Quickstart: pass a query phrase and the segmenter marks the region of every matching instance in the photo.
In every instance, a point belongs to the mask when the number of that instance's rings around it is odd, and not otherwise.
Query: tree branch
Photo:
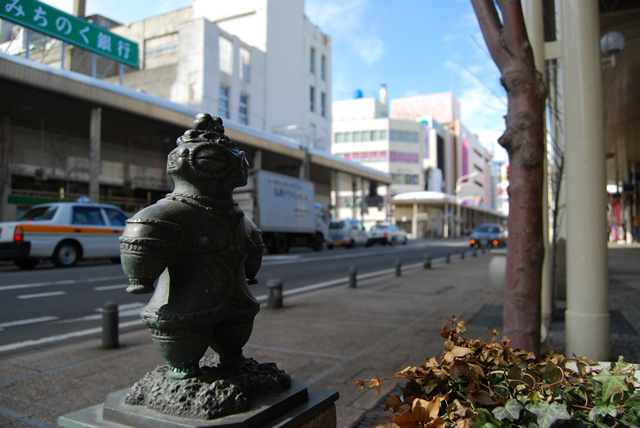
[[[503,34],[506,47],[510,54],[517,57],[525,63],[529,63],[529,56],[523,51],[526,47],[530,50],[531,48],[528,39],[520,0],[496,0],[502,14],[505,25],[504,27]]]
[[[501,72],[508,64],[510,60],[510,56],[503,45],[502,40],[502,36],[503,26],[492,0],[471,0],[476,15],[487,46],[492,57]]]

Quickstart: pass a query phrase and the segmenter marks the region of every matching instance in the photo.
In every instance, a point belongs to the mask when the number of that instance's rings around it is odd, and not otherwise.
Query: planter
[[[489,266],[489,272],[490,284],[499,296],[504,296],[506,267],[506,261],[507,249],[493,249],[491,251],[492,257]]]

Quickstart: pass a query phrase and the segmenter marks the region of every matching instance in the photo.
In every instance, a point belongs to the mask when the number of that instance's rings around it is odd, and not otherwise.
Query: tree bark
[[[543,169],[544,147],[544,113],[547,90],[542,77],[535,69],[533,54],[527,35],[520,0],[495,0],[504,18],[501,22],[493,0],[471,0],[484,38],[491,55],[501,73],[501,82],[508,95],[508,111],[505,117],[506,130],[498,141],[507,150],[509,157],[509,201],[507,259],[504,304],[504,334],[511,339],[512,346],[540,354],[541,295],[542,268],[544,256],[544,245],[542,236],[542,202],[544,173]]]

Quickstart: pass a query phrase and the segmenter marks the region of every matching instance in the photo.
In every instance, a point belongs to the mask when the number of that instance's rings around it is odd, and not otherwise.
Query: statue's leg
[[[253,315],[248,320],[247,317],[232,317],[217,324],[214,330],[210,346],[218,355],[221,364],[242,362],[244,358],[242,349],[249,339],[251,335],[253,327]]]

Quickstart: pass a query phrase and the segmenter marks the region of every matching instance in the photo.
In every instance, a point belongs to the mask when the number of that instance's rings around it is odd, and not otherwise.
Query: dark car
[[[501,225],[497,224],[482,224],[476,228],[476,229],[471,235],[469,241],[471,248],[477,248],[486,247],[490,248],[495,247],[502,247],[506,246],[506,241],[507,237],[505,228]]]

